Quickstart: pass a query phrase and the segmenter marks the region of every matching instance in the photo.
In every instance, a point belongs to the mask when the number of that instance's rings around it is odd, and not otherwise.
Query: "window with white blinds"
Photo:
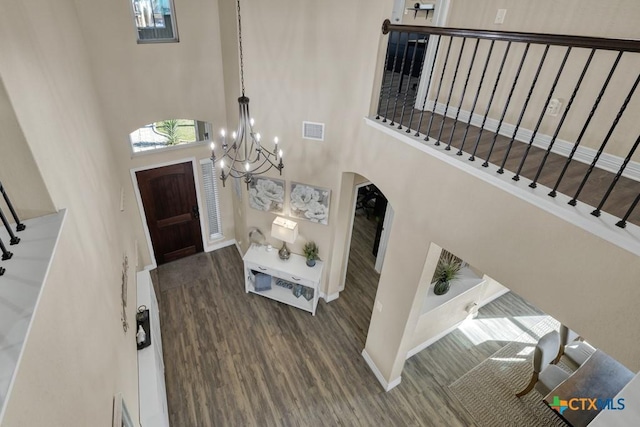
[[[200,162],[202,171],[205,193],[209,231],[209,235],[211,239],[222,238],[222,232],[219,208],[219,199],[215,169],[213,164],[210,159],[202,159]]]

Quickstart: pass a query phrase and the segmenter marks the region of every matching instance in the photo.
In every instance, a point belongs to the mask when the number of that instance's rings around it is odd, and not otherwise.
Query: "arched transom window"
[[[206,122],[189,119],[169,119],[148,124],[136,130],[130,134],[130,140],[133,153],[137,153],[149,150],[165,149],[174,147],[178,147],[189,144],[206,142],[210,140],[211,128],[211,124]]]

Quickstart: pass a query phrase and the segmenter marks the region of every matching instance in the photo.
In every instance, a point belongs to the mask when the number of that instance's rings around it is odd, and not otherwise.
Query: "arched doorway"
[[[344,309],[350,311],[353,322],[353,328],[359,344],[364,347],[375,302],[378,285],[386,251],[386,247],[393,220],[393,209],[381,190],[374,183],[363,176],[353,173],[343,173],[343,178],[340,196],[339,220],[336,237],[334,261],[340,262],[339,275],[334,282],[340,295],[340,303]]]

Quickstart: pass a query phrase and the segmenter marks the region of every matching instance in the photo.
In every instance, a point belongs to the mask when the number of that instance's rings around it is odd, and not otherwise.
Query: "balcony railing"
[[[0,191],[9,210],[15,222],[16,232],[23,231],[26,227],[19,219],[16,212],[4,187],[0,181]],[[0,219],[1,219],[9,237],[9,244],[14,245],[19,244],[20,238],[16,236],[12,229],[10,224],[1,207],[0,209]],[[0,237],[0,242],[1,260],[6,261],[12,259],[13,253],[8,250]],[[7,269],[0,265],[0,277],[4,274]]]
[[[482,161],[484,167],[495,164],[497,173],[512,172],[514,181],[522,181],[532,188],[544,185],[550,189],[548,195],[555,198],[559,192],[570,197],[569,204],[575,206],[578,200],[593,207],[592,215],[598,217],[604,211],[618,218],[617,226],[624,228],[628,221],[640,226],[640,212],[634,211],[640,199],[640,156],[635,155],[640,141],[640,97],[634,96],[640,80],[640,41],[557,35],[395,25],[386,20],[383,25],[383,34],[389,34],[376,117],[380,121],[446,150],[456,149],[456,154],[471,162]]]

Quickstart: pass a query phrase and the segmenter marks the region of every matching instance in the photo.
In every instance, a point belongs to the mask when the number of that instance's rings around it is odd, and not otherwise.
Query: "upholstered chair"
[[[533,372],[532,377],[529,383],[523,390],[516,394],[517,397],[521,397],[529,393],[535,387],[541,394],[545,395],[570,376],[570,373],[553,364],[555,358],[559,352],[560,342],[560,334],[556,331],[552,331],[541,337],[536,346],[533,359]]]
[[[583,364],[596,350],[593,346],[582,340],[580,338],[577,334],[564,325],[561,325],[559,334],[561,343],[558,354],[554,362],[557,363],[563,354],[570,360],[579,366]]]

